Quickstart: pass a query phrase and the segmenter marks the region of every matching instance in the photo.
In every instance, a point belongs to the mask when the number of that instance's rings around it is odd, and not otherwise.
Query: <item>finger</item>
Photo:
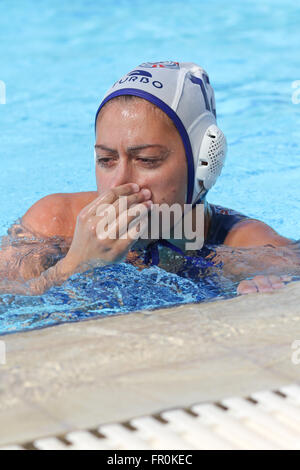
[[[127,239],[136,240],[142,236],[146,231],[146,229],[148,233],[149,224],[149,220],[148,216],[153,206],[150,201],[147,201],[143,204],[135,207],[139,209],[136,216],[129,217],[126,226],[125,224],[121,227],[122,233],[120,237],[122,239]]]
[[[291,282],[292,280],[292,276],[286,275],[281,275],[280,278],[283,282]]]
[[[149,212],[147,208],[146,209],[142,215],[133,220],[130,225],[130,229],[126,223],[126,227],[123,230],[126,232],[122,235],[122,239],[116,236],[116,231],[111,226],[109,230],[107,238],[117,238],[114,243],[112,248],[111,244],[107,246],[107,249],[113,249],[116,253],[123,254],[125,258],[127,253],[134,244],[139,237],[147,230],[148,226],[148,214]]]
[[[111,204],[117,199],[121,196],[126,196],[131,194],[134,192],[138,192],[140,188],[137,184],[133,183],[129,183],[113,188],[108,191],[101,195],[100,195],[82,210],[86,215],[94,214],[95,216],[96,209],[100,203]]]
[[[273,289],[276,289],[284,287],[284,285],[285,285],[283,281],[282,276],[270,275],[268,277]]]
[[[148,212],[152,204],[152,200],[148,200],[143,203],[137,204],[131,207],[126,211],[122,212],[116,221],[114,225],[112,225],[112,230],[116,230],[117,234],[117,238],[128,239],[128,231],[131,226],[135,225],[148,214]]]
[[[255,276],[252,280],[255,284],[259,292],[269,292],[273,290],[273,288],[268,276],[258,275],[259,276]]]
[[[147,188],[142,188],[139,192],[131,195],[127,196],[127,201],[128,207],[129,207],[140,202],[142,202],[145,200],[149,200],[151,197],[151,191]]]
[[[121,196],[112,204],[101,203],[96,210],[96,215],[101,216],[108,210],[112,209],[112,213],[115,213],[115,217],[117,217],[123,212],[127,211],[130,207],[149,199],[150,199],[151,195],[151,191],[147,188],[143,188],[137,193],[132,194],[128,196]]]
[[[237,289],[237,293],[240,294],[256,293],[257,292],[257,288],[255,282],[254,284],[252,280],[245,280],[240,282]]]
[[[146,201],[136,205],[121,213],[118,217],[110,213],[111,211],[99,220],[96,227],[96,231],[98,239],[102,240],[107,239],[115,240],[121,237],[127,238],[123,236],[127,232],[129,223],[133,221],[136,218],[142,217],[147,214],[152,201]],[[113,206],[110,206],[111,209]]]
[[[138,238],[142,237],[143,234],[148,231],[148,213],[145,214],[139,218],[131,222],[130,226],[127,231],[126,238],[123,239],[123,238],[118,241],[119,247],[121,251],[129,250],[136,242]]]

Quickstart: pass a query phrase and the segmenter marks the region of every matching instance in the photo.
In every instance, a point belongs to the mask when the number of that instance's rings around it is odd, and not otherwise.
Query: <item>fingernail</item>
[[[143,191],[141,191],[144,196],[146,197],[150,197],[151,195],[151,193],[149,189],[145,188],[143,189],[141,190]]]
[[[138,184],[133,183],[132,186],[132,188],[134,192],[138,192],[139,190],[140,189]]]

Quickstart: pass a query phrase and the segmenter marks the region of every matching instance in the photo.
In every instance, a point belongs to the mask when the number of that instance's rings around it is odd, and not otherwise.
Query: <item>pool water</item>
[[[117,2],[78,0],[63,3],[56,0],[28,1],[12,0],[0,3],[0,80],[6,84],[6,105],[0,104],[0,175],[1,210],[0,215],[0,237],[36,201],[47,194],[96,190],[93,154],[94,137],[93,126],[94,115],[104,93],[125,71],[145,61],[170,60],[196,62],[205,68],[215,89],[218,123],[228,139],[228,155],[224,170],[216,185],[209,193],[209,202],[229,207],[266,222],[284,236],[299,240],[300,167],[300,106],[295,99],[299,79],[300,10],[297,1],[232,1],[229,6],[220,1],[213,0],[208,4],[194,0],[181,1],[139,0]],[[227,297],[235,294],[238,281],[218,272],[197,274],[179,276],[156,267],[141,271],[129,264],[122,263],[74,276],[62,286],[53,288],[43,296],[31,297],[0,294],[0,334],[100,316]]]

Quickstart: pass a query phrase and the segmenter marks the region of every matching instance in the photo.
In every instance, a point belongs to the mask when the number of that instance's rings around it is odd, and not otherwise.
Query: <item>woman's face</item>
[[[178,203],[182,205],[186,202],[187,178],[187,168],[184,147],[179,133],[160,109],[156,109],[145,100],[117,101],[111,100],[98,115],[96,130],[96,173],[97,187],[99,195],[111,188],[130,182],[136,183],[142,188],[148,188],[151,192],[151,198],[154,204],[169,204]]]

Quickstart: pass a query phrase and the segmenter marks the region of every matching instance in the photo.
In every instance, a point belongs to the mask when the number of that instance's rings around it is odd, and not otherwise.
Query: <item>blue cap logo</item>
[[[136,75],[149,77],[152,78],[152,74],[149,72],[141,70],[135,70],[127,74],[130,76]]]
[[[153,86],[158,89],[159,89],[163,88],[163,84],[161,81],[155,80],[151,80],[153,77],[151,73],[147,71],[143,70],[136,69],[131,72],[129,72],[126,76],[122,78],[117,82],[113,85],[115,86],[118,84],[122,84],[126,82],[136,83],[149,84]]]

